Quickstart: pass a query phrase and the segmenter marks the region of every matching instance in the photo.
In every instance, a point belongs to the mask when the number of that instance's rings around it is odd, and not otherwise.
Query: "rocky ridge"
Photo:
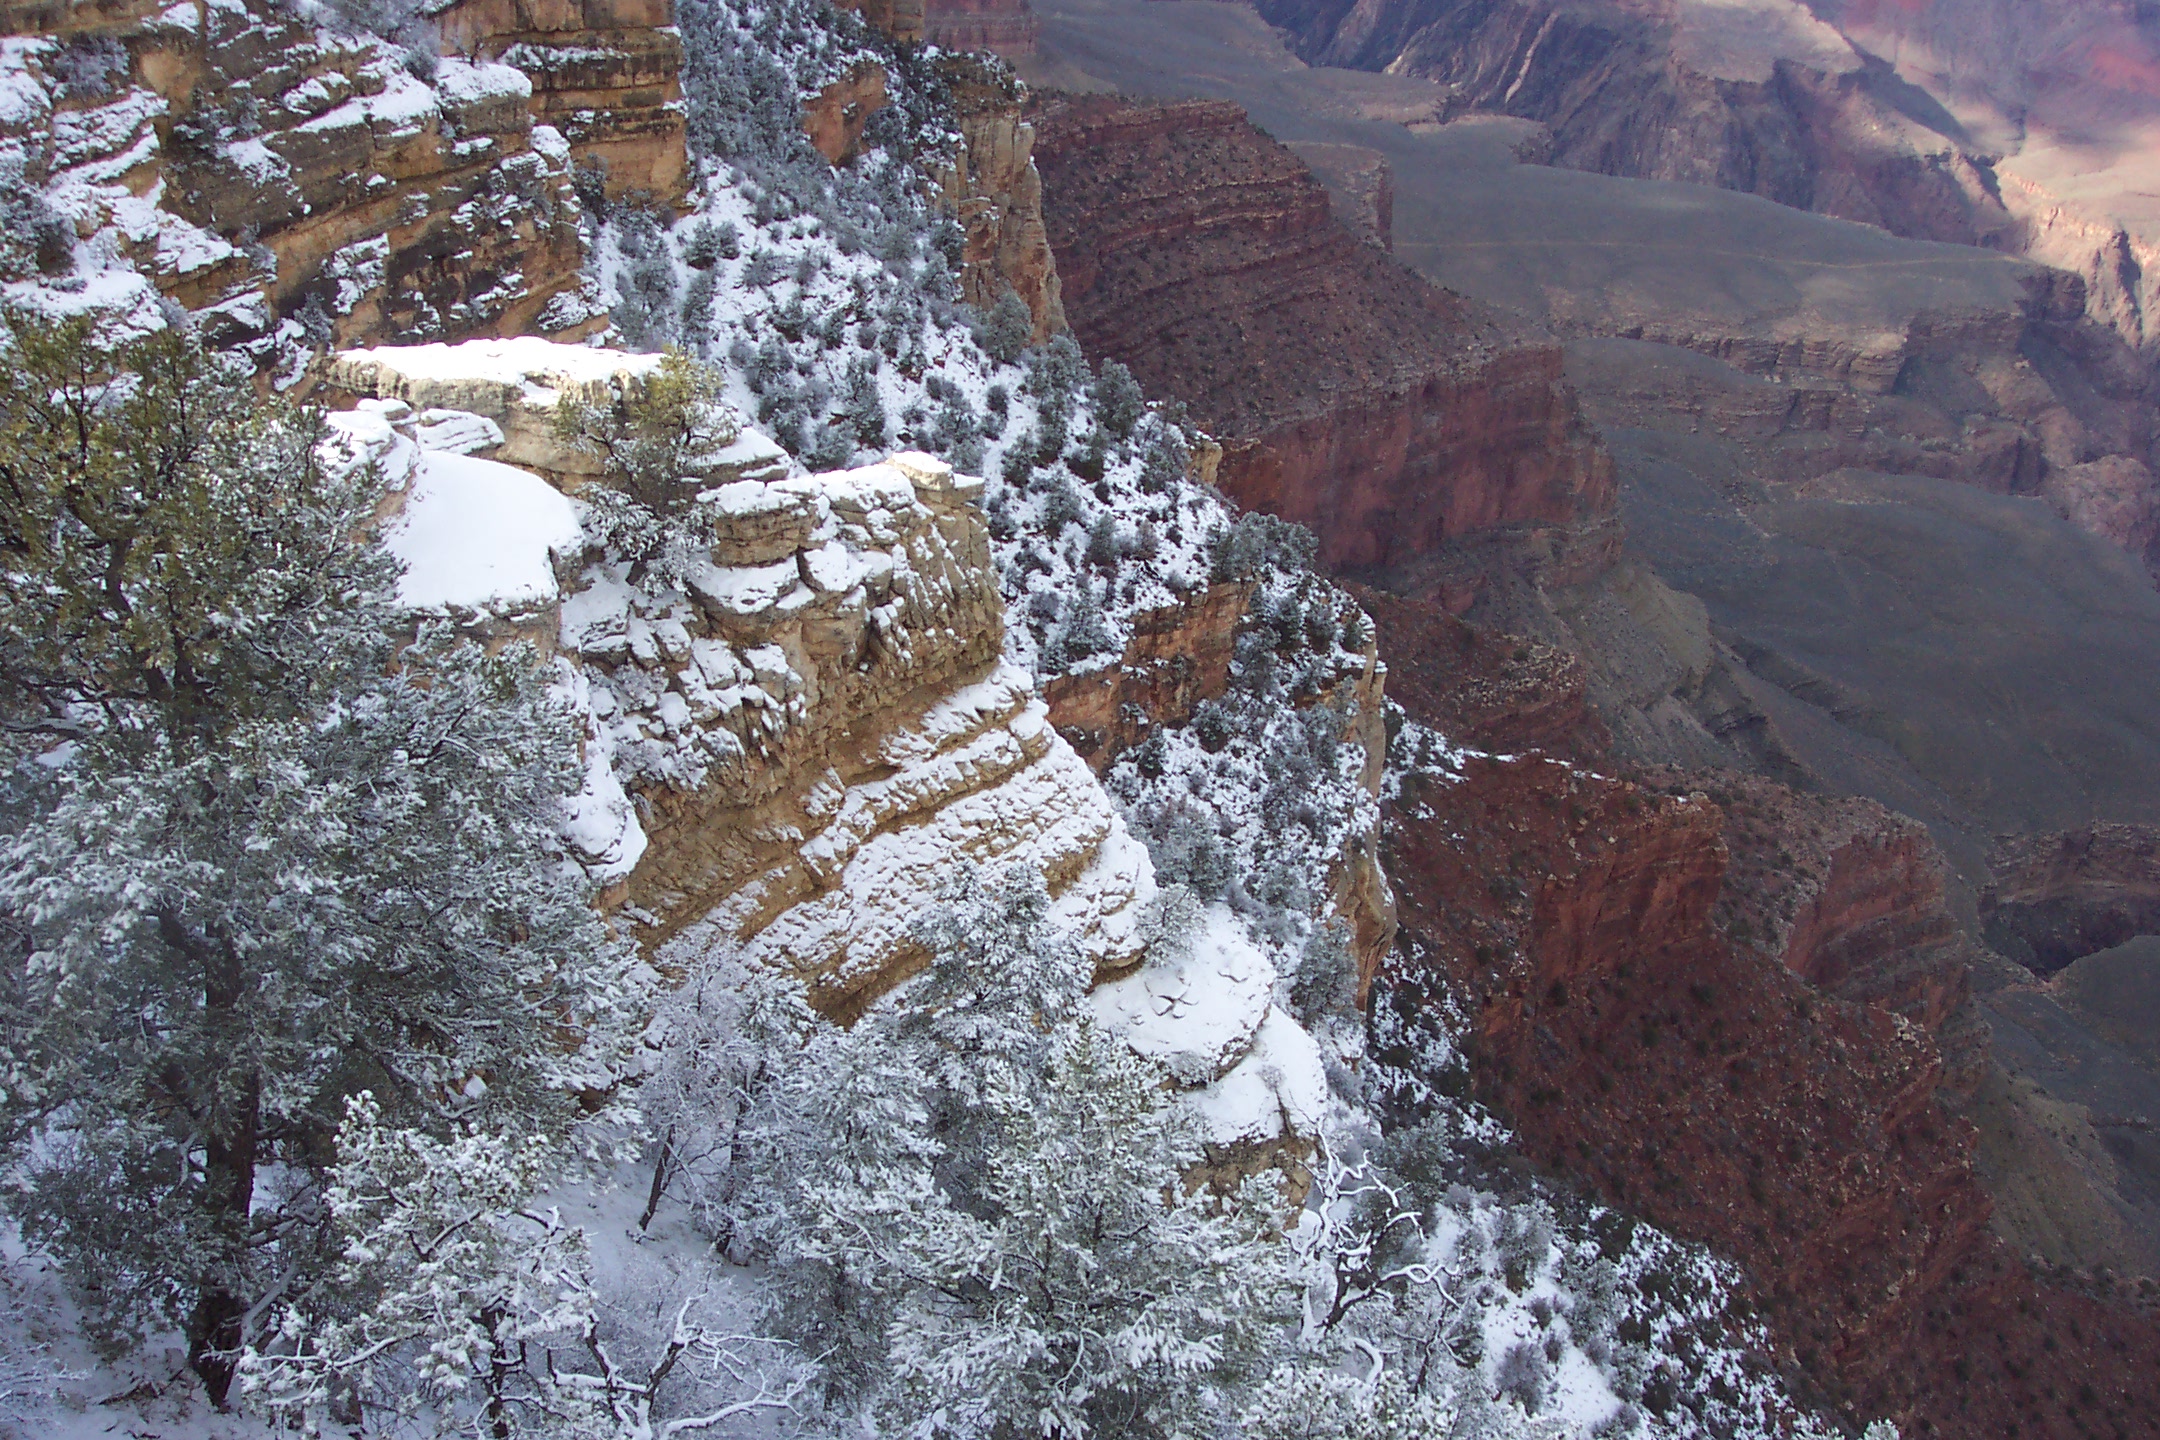
[[[532,535],[448,537],[440,549],[391,524],[391,547],[409,560],[408,583],[432,595],[433,571],[470,577],[447,613],[469,626],[513,614],[565,662],[565,688],[587,715],[591,769],[573,838],[665,969],[688,972],[724,953],[790,968],[829,1014],[852,1016],[922,963],[909,926],[958,866],[1022,867],[1049,887],[1055,918],[1095,966],[1098,1008],[1143,1050],[1174,1066],[1219,1144],[1271,1141],[1316,1127],[1326,1094],[1318,1053],[1288,1017],[1270,1020],[1274,967],[1224,909],[1207,914],[1188,953],[1142,964],[1159,929],[1153,864],[1086,765],[1056,733],[1032,675],[1002,659],[1003,603],[973,480],[928,456],[906,454],[847,472],[806,476],[747,431],[711,474],[724,505],[711,559],[679,589],[642,589],[571,531],[554,549],[552,585],[506,597],[490,546],[534,546]],[[359,455],[407,468],[401,506],[425,512],[470,483],[469,465],[528,479],[521,504],[544,507],[597,482],[549,454],[529,422],[575,386],[638,386],[650,359],[527,341],[360,351],[340,358],[335,378],[365,397],[343,426]],[[509,422],[442,404],[475,400]],[[1191,997],[1165,1009],[1149,997]]]
[[[46,311],[92,310],[143,328],[162,300],[193,311],[218,343],[245,346],[290,385],[316,346],[393,334],[416,338],[535,332],[576,337],[605,322],[583,284],[576,168],[606,165],[616,180],[672,199],[682,192],[683,160],[676,50],[665,5],[563,21],[553,31],[516,32],[502,7],[454,6],[439,21],[464,52],[441,58],[264,4],[155,11],[73,13],[7,51],[14,111],[0,122],[6,165],[18,169],[42,248],[17,260],[11,294]]]
[[[1515,341],[1480,307],[1416,280],[1333,222],[1328,195],[1297,156],[1258,133],[1236,106],[1203,101],[1154,107],[1089,96],[1060,101],[1042,112],[1040,158],[1047,181],[1050,231],[1076,333],[1091,350],[1123,360],[1145,384],[1181,400],[1226,446],[1218,483],[1241,503],[1308,524],[1319,537],[1321,563],[1343,574],[1398,575],[1471,538],[1502,533],[1556,581],[1602,569],[1613,546],[1611,468],[1575,409],[1554,348]]]

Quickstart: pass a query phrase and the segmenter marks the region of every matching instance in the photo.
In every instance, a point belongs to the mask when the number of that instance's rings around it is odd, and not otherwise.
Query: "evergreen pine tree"
[[[503,1113],[542,1125],[563,1113],[571,1086],[602,1083],[628,1042],[633,960],[610,940],[558,854],[562,803],[583,781],[576,740],[528,646],[490,654],[435,627],[401,647],[392,640],[395,562],[367,540],[382,488],[378,474],[333,472],[318,461],[319,420],[280,402],[258,402],[247,373],[169,332],[107,354],[77,324],[55,330],[17,321],[16,347],[0,367],[0,715],[5,715],[11,838],[0,849],[0,909],[22,936],[0,985],[0,1131],[25,1179],[9,1196],[25,1231],[79,1283],[91,1332],[113,1347],[152,1326],[179,1325],[211,1398],[222,1404],[248,1321],[271,1291],[307,1283],[319,1269],[308,1183],[345,1094],[369,1087],[410,1124]]]

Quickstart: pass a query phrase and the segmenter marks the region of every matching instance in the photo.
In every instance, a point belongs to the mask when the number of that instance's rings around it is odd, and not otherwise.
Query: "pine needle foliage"
[[[370,1088],[403,1123],[432,1128],[497,1114],[550,1125],[568,1112],[572,1088],[602,1085],[627,1045],[636,990],[632,957],[607,934],[557,844],[563,800],[582,784],[576,736],[530,646],[489,654],[442,627],[405,628],[393,605],[397,565],[372,540],[384,480],[321,461],[319,417],[256,394],[249,376],[175,333],[101,350],[83,328],[16,323],[16,347],[0,359],[0,705],[9,827],[0,848],[0,914],[21,939],[0,961],[0,1134],[25,1179],[9,1198],[24,1229],[77,1283],[91,1332],[110,1347],[177,1325],[213,1398],[222,1403],[235,1355],[269,1298],[321,1269],[319,1178],[346,1095]]]

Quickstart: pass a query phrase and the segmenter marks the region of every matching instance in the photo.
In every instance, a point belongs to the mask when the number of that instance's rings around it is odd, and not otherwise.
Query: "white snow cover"
[[[1162,1063],[1185,1085],[1202,1084],[1219,1077],[1245,1054],[1268,1013],[1277,970],[1227,905],[1216,904],[1205,910],[1183,956],[1160,956],[1130,976],[1097,988],[1088,1001],[1098,1018],[1122,1035],[1137,1053]]]
[[[385,372],[417,380],[494,382],[513,387],[531,385],[545,388],[604,383],[619,374],[645,375],[658,366],[664,357],[552,342],[533,335],[502,339],[486,339],[407,346],[387,346],[341,352],[339,359],[350,365],[377,365]]]
[[[1219,1146],[1279,1139],[1287,1128],[1308,1136],[1319,1134],[1329,1103],[1328,1083],[1319,1046],[1308,1033],[1279,1008],[1269,1008],[1244,1057],[1225,1074],[1186,1100],[1206,1142]]]
[[[415,436],[423,449],[448,453],[467,454],[501,445],[504,439],[503,430],[491,419],[465,411],[450,409],[432,408],[420,414]]]
[[[526,612],[557,599],[553,555],[574,553],[583,546],[582,533],[572,502],[530,471],[462,455],[429,451],[423,455],[412,495],[403,512],[385,531],[385,546],[407,566],[398,589],[399,603],[418,611],[485,610],[508,614]]]

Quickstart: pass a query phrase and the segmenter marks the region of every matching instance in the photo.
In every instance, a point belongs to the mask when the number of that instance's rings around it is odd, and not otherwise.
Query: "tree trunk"
[[[261,1077],[249,1068],[224,1069],[217,1059],[242,1053],[243,1024],[240,1015],[246,989],[245,967],[235,946],[196,932],[171,905],[158,911],[160,940],[200,969],[203,978],[204,1028],[212,1064],[218,1066],[207,1089],[204,1132],[205,1168],[203,1197],[217,1253],[204,1257],[203,1275],[188,1325],[189,1361],[218,1410],[225,1410],[244,1336],[243,1323],[250,1304],[239,1283],[246,1264],[260,1137]]]
[[[674,1127],[670,1126],[664,1135],[658,1154],[647,1202],[639,1221],[640,1233],[647,1231],[663,1197],[667,1175],[670,1164]]]

